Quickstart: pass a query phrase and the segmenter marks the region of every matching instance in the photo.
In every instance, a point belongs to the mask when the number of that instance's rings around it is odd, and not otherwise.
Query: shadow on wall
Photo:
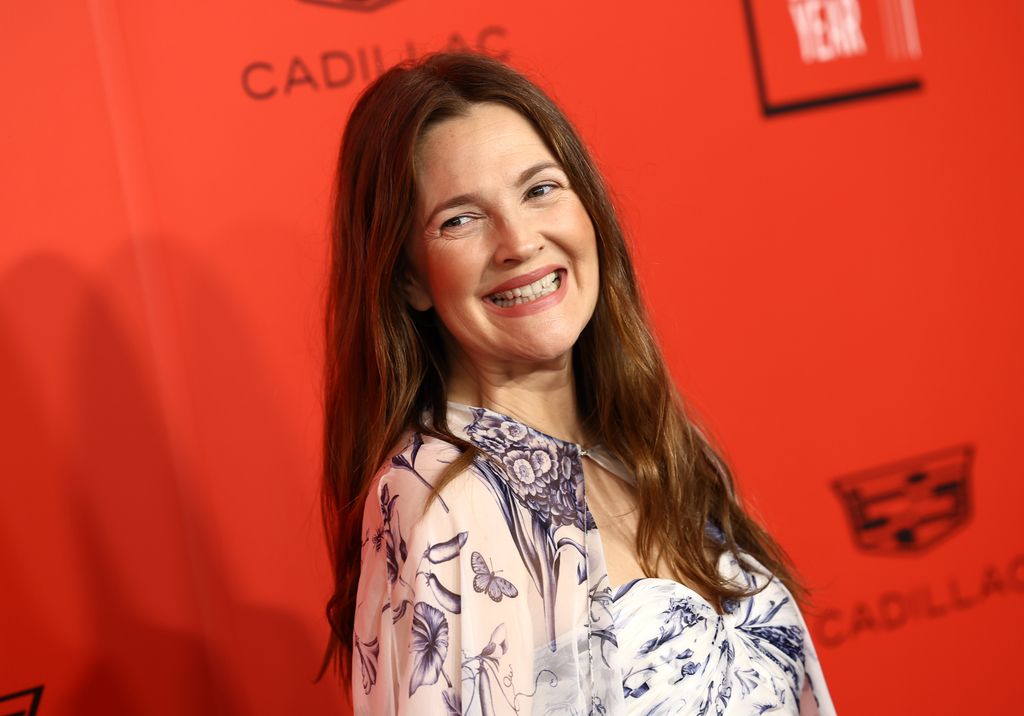
[[[39,713],[223,714],[338,713],[340,691],[328,683],[312,684],[321,651],[300,618],[281,609],[251,603],[230,584],[226,559],[211,527],[213,519],[190,488],[199,478],[216,479],[175,450],[160,394],[137,265],[128,245],[112,259],[100,280],[83,274],[62,258],[46,255],[29,256],[0,277],[0,337],[5,424],[15,424],[16,450],[6,460],[18,473],[19,526],[34,521],[35,530],[1,531],[4,566],[15,575],[13,591],[6,594],[2,638],[6,654],[19,654],[17,672],[27,680],[16,688],[44,682],[47,690]],[[227,340],[239,339],[225,359],[238,371],[255,371],[239,316],[226,295],[199,267],[175,256],[176,271],[191,271],[189,288]],[[264,405],[270,422],[284,419],[273,407],[266,379],[253,374],[240,381],[251,393],[246,402]],[[0,513],[8,524],[9,503]]]
[[[54,326],[29,317],[32,299],[64,304],[79,288],[71,271],[54,261],[49,268],[57,280],[46,296],[33,288],[34,267],[28,266],[0,278],[0,447],[0,480],[3,486],[3,498],[0,502],[0,580],[3,585],[0,608],[0,696],[18,692],[44,681],[44,664],[69,651],[68,618],[74,619],[77,603],[62,599],[63,609],[51,595],[72,592],[75,560],[63,553],[70,546],[62,529],[66,520],[66,497],[58,479],[63,460],[61,437],[57,423],[50,414],[53,381],[44,375],[48,357],[61,347],[53,340]],[[26,345],[23,336],[28,331],[37,335],[33,345]],[[61,317],[49,314],[50,321],[59,321]]]

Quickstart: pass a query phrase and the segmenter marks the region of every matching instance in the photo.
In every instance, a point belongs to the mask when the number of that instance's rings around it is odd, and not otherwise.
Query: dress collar
[[[451,418],[455,418],[454,424],[462,426],[471,424],[481,410],[486,417],[514,424],[539,436],[563,446],[574,446],[582,456],[589,454],[590,449],[586,448],[581,444],[559,438],[544,432],[514,417],[490,409],[462,404],[452,401],[448,401],[448,413],[450,425],[453,424]]]
[[[630,484],[635,485],[635,479],[622,463],[600,444],[586,447],[580,444],[553,436],[508,415],[486,408],[468,405],[448,400],[448,427],[454,431],[464,433],[467,427],[474,423],[478,415],[483,415],[499,421],[512,424],[563,447],[569,447],[581,457],[588,457],[602,467]]]

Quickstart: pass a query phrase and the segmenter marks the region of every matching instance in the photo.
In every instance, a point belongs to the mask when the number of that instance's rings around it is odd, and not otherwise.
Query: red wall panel
[[[896,0],[859,0],[867,49],[858,55],[807,66],[785,0],[619,5],[443,2],[92,2],[14,4],[0,10],[5,106],[0,122],[4,207],[0,248],[0,466],[6,497],[0,504],[0,697],[44,684],[39,713],[336,713],[345,709],[340,685],[312,682],[326,634],[321,610],[330,584],[317,515],[319,324],[329,185],[341,129],[355,96],[386,65],[429,50],[467,46],[502,56],[548,87],[582,129],[616,193],[659,335],[677,380],[735,465],[746,500],[788,548],[815,593],[808,615],[838,709],[847,714],[1010,712],[1014,641],[1024,635],[1013,615],[1024,591],[1018,427],[1022,421],[1024,174],[1024,12],[1016,2],[912,3],[921,55],[894,57],[883,22]],[[833,481],[959,444],[972,446],[966,521],[929,548],[882,555],[859,550]],[[917,89],[765,115],[765,109],[885,86],[909,78]]]

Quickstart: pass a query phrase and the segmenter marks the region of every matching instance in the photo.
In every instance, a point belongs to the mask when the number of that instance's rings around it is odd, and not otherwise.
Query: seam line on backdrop
[[[160,265],[156,241],[160,234],[160,222],[135,89],[132,80],[121,14],[116,0],[89,0],[89,11],[111,133],[120,188],[128,220],[129,242],[139,277],[152,362],[156,367],[159,407],[162,427],[169,442],[178,512],[190,570],[193,605],[206,639],[213,635],[213,617],[202,597],[206,585],[197,569],[199,551],[193,524],[185,505],[199,505],[184,479],[188,466],[198,467],[198,440],[191,426],[195,426],[181,363],[180,353],[172,326],[173,310],[166,273]],[[208,662],[212,664],[212,653],[207,647],[204,651]],[[171,401],[171,396],[179,396],[178,402]]]

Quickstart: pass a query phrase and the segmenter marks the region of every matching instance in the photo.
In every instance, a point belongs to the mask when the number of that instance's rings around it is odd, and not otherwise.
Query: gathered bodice
[[[610,607],[616,631],[626,714],[653,714],[704,713],[745,715],[771,712],[797,714],[805,676],[805,630],[796,603],[777,580],[771,580],[763,590],[741,601],[726,601],[722,615],[707,601],[687,587],[669,579],[645,578],[631,581],[614,590]],[[769,579],[742,570],[733,555],[723,555],[719,570],[762,587]]]

